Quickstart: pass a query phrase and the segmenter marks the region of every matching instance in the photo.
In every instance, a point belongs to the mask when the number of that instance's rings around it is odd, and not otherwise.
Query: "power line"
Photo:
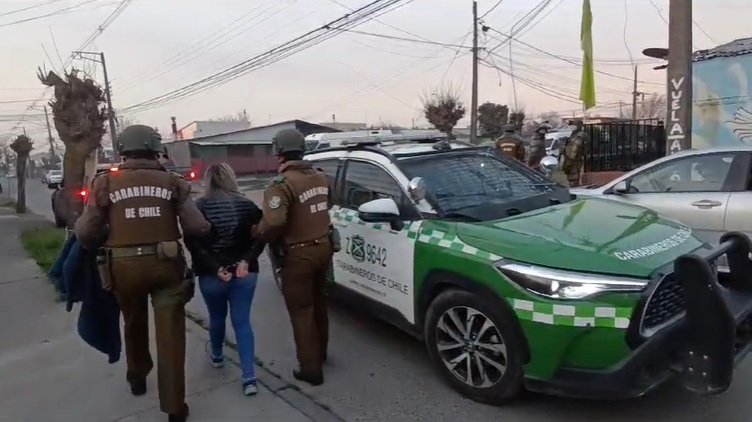
[[[433,45],[452,48],[469,48],[469,46],[445,43],[427,40],[417,39],[413,39],[402,37],[388,35],[356,30],[348,29],[341,29],[341,31],[361,35],[394,40],[416,43],[423,44]]]
[[[491,8],[478,18],[479,20],[484,18],[491,13],[499,6],[500,6],[503,1],[504,0],[498,0]]]
[[[354,12],[343,16],[265,52],[183,87],[126,108],[122,111],[133,112],[137,110],[141,111],[159,106],[168,102],[194,95],[224,84],[255,70],[262,68],[310,48],[342,33],[341,29],[356,27],[381,15],[413,1],[414,0],[376,0],[358,9]]]
[[[46,2],[37,4],[19,9],[13,10],[8,12],[0,13],[0,17],[8,16],[14,14],[20,13],[40,7],[42,7],[62,1],[63,0],[51,0]]]
[[[533,50],[564,62],[566,62],[576,66],[582,65],[576,61],[567,59],[567,58],[541,49],[523,41],[516,39],[515,41],[520,44]],[[596,69],[595,72],[600,74],[618,79],[626,80],[632,82],[633,82],[633,78],[628,78],[617,75],[599,70]],[[492,31],[501,35],[508,38],[511,38],[510,35],[506,34],[486,25],[483,28]],[[654,85],[659,86],[663,86],[663,84],[656,83],[645,81],[638,81],[644,84]]]
[[[80,3],[42,15],[37,16],[6,23],[0,24],[0,27],[6,27],[16,25],[33,21],[50,17],[70,12],[83,6],[100,0],[87,0]]]
[[[84,42],[77,50],[78,51],[83,50],[91,44],[98,36],[102,34],[104,30],[112,24],[116,18],[120,16],[127,7],[131,4],[133,0],[122,0],[111,13]],[[64,72],[66,67],[73,61],[73,55],[70,55],[63,65],[62,69],[57,71],[57,73]],[[45,98],[44,94],[49,87],[45,87],[41,96],[37,100],[33,102],[30,108],[35,107],[37,103]],[[26,114],[24,114],[10,130],[16,130],[23,121]]]

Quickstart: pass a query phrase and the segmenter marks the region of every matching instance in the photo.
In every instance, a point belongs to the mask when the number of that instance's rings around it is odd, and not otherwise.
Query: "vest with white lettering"
[[[284,240],[286,244],[302,243],[319,239],[327,235],[331,221],[328,210],[329,206],[329,184],[325,174],[306,165],[297,166],[293,165],[282,173],[285,178],[285,182],[291,192],[292,196],[288,210],[287,226],[284,236]]]
[[[178,240],[180,236],[174,199],[175,187],[172,175],[164,170],[150,169],[124,169],[120,171],[99,177],[108,177],[109,217],[109,234],[105,246],[112,247],[125,247],[151,245],[161,242]]]

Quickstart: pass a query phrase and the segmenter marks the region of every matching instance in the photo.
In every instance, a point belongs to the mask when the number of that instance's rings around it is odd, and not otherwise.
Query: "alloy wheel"
[[[468,386],[475,388],[490,388],[499,382],[507,370],[507,348],[499,330],[490,318],[478,310],[465,306],[457,306],[449,309],[441,315],[436,326],[436,345],[438,353],[444,364],[455,377]]]

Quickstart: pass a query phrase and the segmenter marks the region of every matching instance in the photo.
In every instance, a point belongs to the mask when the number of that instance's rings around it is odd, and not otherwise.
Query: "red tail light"
[[[196,173],[193,171],[192,170],[189,174],[189,179],[191,180],[195,180],[196,176]]]
[[[79,196],[83,197],[84,199],[88,194],[88,190],[84,189],[84,190],[79,191]]]
[[[112,167],[108,170],[110,170],[110,172],[115,172],[119,170],[119,168],[117,167]]]

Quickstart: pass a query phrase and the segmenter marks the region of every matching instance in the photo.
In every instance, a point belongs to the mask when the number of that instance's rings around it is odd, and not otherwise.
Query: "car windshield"
[[[58,170],[53,170],[49,172],[51,176],[52,175],[57,176],[62,174],[62,172]]]
[[[500,156],[490,151],[476,151],[469,152],[457,152],[424,156],[401,160],[401,166],[408,177],[420,177],[424,179],[427,191],[445,214],[463,213],[469,209],[481,207],[502,208],[498,205],[505,205],[549,193],[567,193],[566,189],[548,179],[541,174],[521,164]],[[523,206],[521,212],[529,211],[528,207]]]

